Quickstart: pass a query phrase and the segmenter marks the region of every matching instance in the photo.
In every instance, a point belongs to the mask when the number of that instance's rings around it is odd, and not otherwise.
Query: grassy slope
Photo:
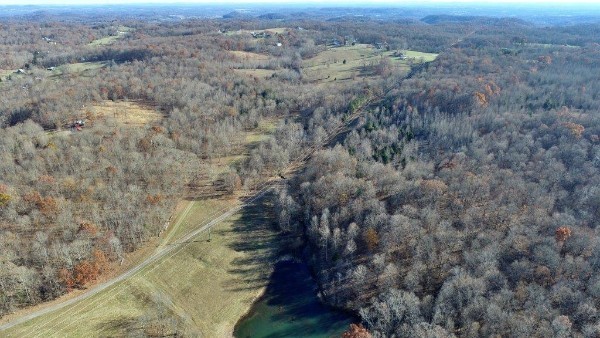
[[[304,76],[310,81],[325,82],[329,82],[343,80],[350,80],[354,78],[363,78],[371,75],[372,66],[377,65],[382,58],[388,58],[394,66],[409,70],[409,65],[410,59],[414,59],[414,62],[426,62],[434,60],[438,54],[423,53],[414,51],[404,51],[407,58],[405,61],[393,56],[393,52],[389,52],[372,48],[369,44],[357,44],[353,46],[345,46],[327,49],[311,59],[305,60],[303,67]],[[346,59],[346,63],[342,62]]]
[[[231,36],[243,34],[250,34],[253,32],[257,33],[266,32],[273,34],[277,33],[278,34],[282,34],[286,32],[289,28],[283,27],[280,27],[276,28],[272,28],[261,30],[247,30],[243,29],[237,30],[232,30],[225,33],[226,36]]]
[[[266,78],[271,77],[274,73],[278,73],[277,72],[276,70],[264,69],[234,69],[234,71],[243,74],[250,76],[253,76],[259,78]]]
[[[238,59],[242,60],[257,61],[266,61],[270,59],[270,55],[260,54],[251,52],[239,51],[230,51],[231,54],[235,55]]]
[[[132,101],[117,101],[105,100],[103,101],[94,103],[93,106],[84,109],[83,116],[92,117],[95,119],[105,119],[114,120],[116,123],[124,125],[143,126],[151,124],[160,121],[163,117],[163,115],[153,107],[144,105],[143,103]]]
[[[219,226],[211,233],[212,240],[208,243],[206,234],[201,235],[174,255],[144,269],[131,279],[89,299],[22,325],[6,333],[8,337],[31,336],[57,337],[72,336],[112,336],[127,335],[136,325],[136,321],[159,302],[181,318],[190,332],[196,332],[207,337],[222,337],[228,335],[237,321],[247,310],[266,284],[270,271],[263,262],[273,255],[276,240],[274,232],[269,230],[269,221],[262,218],[248,216],[243,213],[236,215]],[[156,294],[161,294],[161,299],[157,300]]]
[[[92,47],[105,45],[109,45],[124,37],[127,33],[133,31],[133,29],[129,27],[123,26],[119,26],[117,35],[104,37],[102,38],[97,39],[89,43],[88,45]]]
[[[51,76],[60,76],[71,75],[84,76],[86,72],[94,71],[99,69],[105,67],[106,63],[104,62],[79,62],[81,63],[66,64],[56,67],[54,70],[50,71]]]
[[[371,77],[373,76],[373,68],[379,63],[382,58],[387,58],[390,62],[392,66],[408,71],[411,63],[429,62],[434,60],[437,56],[437,54],[414,51],[408,50],[403,52],[407,58],[403,60],[393,55],[393,51],[378,50],[367,44],[357,44],[353,46],[345,46],[327,49],[316,56],[304,61],[303,66],[303,75],[309,81],[320,83],[330,83],[336,81],[358,80]],[[267,69],[236,69],[234,71],[259,78],[269,77],[278,71]],[[230,52],[237,56],[240,60],[257,61],[265,61],[269,59],[269,56],[265,55],[240,51]]]
[[[209,243],[207,233],[200,234],[192,241],[165,258],[141,270],[133,277],[83,301],[40,317],[12,328],[2,334],[7,337],[124,336],[139,331],[139,318],[161,306],[168,309],[171,315],[183,322],[188,333],[210,337],[230,336],[236,322],[250,307],[254,299],[262,293],[271,270],[267,262],[273,258],[278,246],[276,233],[272,229],[267,205],[255,207],[247,207],[214,228]],[[182,202],[179,208],[180,212],[167,233],[163,234],[161,239],[150,242],[153,247],[168,245],[198,226],[212,219],[222,209],[238,203],[234,197],[213,197]],[[248,148],[264,138],[267,133],[273,130],[273,122],[263,124],[257,131],[246,134],[245,144]],[[215,161],[211,176],[215,176],[240,156],[232,156],[227,160]],[[145,251],[147,256],[153,250],[147,247]]]
[[[0,68],[0,80],[4,81],[6,78],[12,74],[14,74],[15,70],[1,70]]]

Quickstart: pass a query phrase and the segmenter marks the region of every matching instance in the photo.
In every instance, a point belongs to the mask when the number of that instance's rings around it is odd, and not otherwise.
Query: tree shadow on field
[[[113,332],[126,333],[130,334],[136,331],[144,329],[140,325],[138,319],[133,317],[128,317],[126,318],[120,317],[118,318],[104,321],[100,322],[96,325],[97,332]],[[107,334],[105,335],[98,335],[101,337],[110,337],[111,335]]]
[[[238,252],[244,253],[244,257],[234,258],[233,267],[229,272],[235,277],[224,282],[223,287],[229,291],[255,290],[267,285],[275,263],[282,250],[285,237],[276,228],[274,207],[272,201],[274,196],[272,191],[240,210],[241,216],[234,223],[232,229],[224,230],[219,233],[224,236],[230,236],[236,240],[228,246]]]

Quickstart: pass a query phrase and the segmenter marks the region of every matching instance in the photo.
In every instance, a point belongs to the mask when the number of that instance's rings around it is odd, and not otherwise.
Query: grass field
[[[88,45],[93,47],[96,46],[109,45],[113,43],[127,35],[129,32],[133,31],[133,29],[129,27],[123,26],[119,26],[117,30],[117,35],[109,36],[97,39],[89,43]]]
[[[66,64],[56,67],[52,70],[48,71],[52,77],[64,76],[71,75],[85,76],[87,72],[91,72],[97,70],[106,66],[106,62],[79,62],[81,63]]]
[[[277,70],[269,69],[264,69],[271,57],[268,55],[250,52],[242,51],[230,51],[231,54],[234,55],[239,62],[244,63],[244,67],[248,68],[238,68],[233,70],[236,72],[245,75],[258,78],[266,78],[270,77],[275,73],[277,73]],[[253,68],[255,67],[261,67],[259,68]]]
[[[120,124],[135,126],[144,126],[161,120],[164,116],[153,107],[134,101],[117,101],[105,100],[96,103],[90,107],[85,107],[84,115],[88,120],[92,120],[92,122],[99,120],[112,120]]]
[[[230,36],[244,34],[250,34],[253,32],[257,33],[268,32],[272,34],[282,34],[286,32],[289,28],[283,27],[280,27],[276,28],[272,28],[261,30],[247,30],[243,29],[237,30],[228,31],[224,33],[225,35]]]
[[[47,70],[48,78],[52,78],[57,79],[58,77],[72,75],[82,76],[86,76],[88,72],[92,72],[97,70],[106,66],[106,62],[82,62],[80,63],[66,64],[56,67],[52,70]],[[9,75],[14,79],[21,78],[28,76],[27,74],[17,74],[15,70],[4,70],[0,69],[0,80],[5,81]]]
[[[366,78],[373,75],[373,68],[380,62],[382,58],[387,58],[393,66],[409,71],[411,63],[429,62],[436,58],[438,54],[424,53],[413,51],[404,51],[405,59],[393,56],[394,52],[377,49],[367,44],[357,44],[353,46],[346,46],[330,48],[314,57],[304,61],[303,70],[305,78],[311,81],[323,83],[337,81],[341,81]]]
[[[251,76],[259,78],[264,78],[271,77],[274,73],[278,72],[276,70],[266,69],[234,69],[234,71],[244,75]]]
[[[265,218],[264,208],[255,207],[228,219],[212,232],[210,243],[204,233],[175,254],[145,268],[132,278],[86,300],[24,324],[4,333],[6,337],[125,336],[140,330],[140,318],[159,307],[164,307],[181,322],[186,332],[208,337],[224,337],[230,335],[235,324],[261,293],[270,273],[270,265],[265,263],[275,255],[276,235],[269,228],[269,220]],[[188,219],[198,222],[196,213],[190,213]]]
[[[437,58],[438,54],[434,53],[430,53],[414,51],[410,50],[406,50],[402,52],[409,60],[412,59],[417,62],[429,62],[433,61]],[[392,57],[393,52],[387,52],[388,56]]]
[[[4,81],[9,75],[14,74],[15,71],[13,70],[0,70],[0,80]]]
[[[156,108],[144,103],[135,101],[118,101],[104,100],[82,108],[82,110],[70,116],[65,116],[63,123],[65,127],[71,124],[73,121],[81,119],[85,120],[87,128],[98,124],[107,125],[121,125],[133,127],[143,127],[157,123],[165,117]],[[70,136],[72,131],[67,129],[63,130],[53,130],[48,133],[56,136]]]
[[[229,51],[235,56],[242,61],[266,61],[270,59],[271,58],[267,55],[250,52],[242,51]]]
[[[533,47],[550,48],[556,48],[560,47],[565,48],[573,48],[578,49],[576,48],[581,48],[580,46],[568,45],[551,44],[537,43],[526,43],[525,45]]]
[[[281,28],[272,28],[266,29],[263,31],[269,32],[281,34],[285,33],[289,28],[283,27],[279,27]]]
[[[235,324],[263,291],[271,272],[272,262],[276,255],[281,238],[272,229],[272,207],[266,198],[243,209],[216,226],[211,232],[211,241],[205,231],[160,260],[145,267],[132,277],[82,301],[14,327],[2,333],[2,337],[83,337],[129,336],[143,333],[144,323],[161,321],[176,323],[180,332],[184,330],[189,336],[226,337],[231,336]],[[126,266],[131,266],[149,256],[156,249],[170,245],[188,233],[221,214],[223,210],[239,202],[235,196],[205,197],[201,195],[179,202],[177,215],[168,230],[159,237],[152,239],[147,246],[127,258]],[[238,155],[216,160],[211,163],[213,174],[206,178],[207,184],[219,172],[244,156],[252,146],[266,137],[274,129],[276,121],[265,121],[255,130],[241,135],[244,141]]]

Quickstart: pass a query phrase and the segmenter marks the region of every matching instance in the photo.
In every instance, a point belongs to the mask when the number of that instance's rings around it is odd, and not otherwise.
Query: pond
[[[283,337],[312,337],[317,338],[339,337],[347,329],[354,318],[348,314],[331,309],[321,304],[317,297],[318,288],[308,269],[305,264],[291,261],[283,261],[276,264],[268,286],[263,296],[255,303],[247,316],[241,319],[235,327],[234,336],[238,338],[245,338],[250,337],[255,338],[266,337],[270,338]]]

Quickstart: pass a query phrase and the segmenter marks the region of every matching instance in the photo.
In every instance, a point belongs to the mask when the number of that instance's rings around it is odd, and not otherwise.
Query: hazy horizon
[[[24,6],[37,5],[67,5],[71,6],[78,5],[114,5],[147,4],[152,5],[161,4],[165,4],[177,5],[181,4],[188,5],[192,4],[218,6],[221,5],[249,5],[254,4],[259,5],[263,4],[288,5],[320,5],[325,7],[330,6],[359,6],[363,7],[384,5],[393,7],[444,4],[488,6],[491,5],[521,5],[563,6],[570,7],[595,5],[600,7],[600,4],[594,0],[579,0],[575,1],[555,0],[529,0],[525,1],[513,0],[496,0],[483,2],[475,0],[429,0],[417,1],[411,0],[405,1],[377,0],[367,1],[363,0],[333,1],[324,3],[318,0],[308,0],[304,1],[290,0],[228,0],[216,2],[205,0],[178,0],[174,1],[160,0],[129,0],[125,1],[115,0],[89,0],[85,1],[77,0],[32,0],[28,1],[10,0],[0,0],[0,6],[11,6],[20,5]]]

